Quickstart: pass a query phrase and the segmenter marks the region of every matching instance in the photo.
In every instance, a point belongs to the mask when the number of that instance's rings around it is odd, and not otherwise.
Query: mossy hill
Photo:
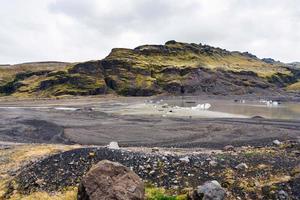
[[[163,45],[145,45],[132,49],[116,48],[105,58],[101,60],[78,63],[32,63],[14,66],[0,67],[0,95],[4,96],[11,95],[17,97],[52,97],[66,95],[94,95],[110,93],[127,96],[148,96],[166,93],[175,94],[204,94],[225,95],[255,94],[260,95],[281,93],[287,90],[299,91],[300,69],[271,59],[260,59],[250,53],[232,52],[223,49],[201,44],[192,44],[170,41]]]

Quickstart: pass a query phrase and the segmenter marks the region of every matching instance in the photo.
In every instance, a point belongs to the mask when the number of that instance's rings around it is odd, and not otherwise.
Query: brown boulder
[[[132,171],[128,168],[118,163],[112,162],[107,160],[103,160],[98,163],[90,169],[88,173],[84,176],[80,184],[78,194],[78,200],[140,200],[144,199],[144,184],[140,178]]]

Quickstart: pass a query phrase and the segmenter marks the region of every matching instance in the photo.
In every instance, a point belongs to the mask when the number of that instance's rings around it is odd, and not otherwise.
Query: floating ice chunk
[[[267,100],[263,99],[260,99],[259,102],[262,103],[267,103]]]
[[[190,108],[193,110],[208,110],[211,106],[211,104],[207,103],[203,104],[198,104],[197,106],[193,107]]]
[[[211,107],[211,104],[207,103],[204,104],[204,109],[207,110]]]
[[[266,105],[269,107],[275,106],[275,107],[279,105],[280,104],[276,101],[268,100],[270,101],[266,101]]]

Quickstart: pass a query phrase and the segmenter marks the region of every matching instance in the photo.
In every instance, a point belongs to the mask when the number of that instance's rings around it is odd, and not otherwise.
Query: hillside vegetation
[[[300,91],[300,79],[299,81],[295,83],[288,86],[287,89],[291,91]]]
[[[117,48],[112,50],[106,58],[102,60],[79,63],[32,63],[8,67],[4,67],[0,68],[0,94],[3,96],[11,95],[17,97],[52,97],[64,95],[94,95],[112,93],[128,96],[149,96],[163,93],[180,94],[212,94],[216,95],[235,94],[248,94],[252,93],[261,94],[274,94],[282,92],[284,88],[297,82],[300,76],[299,69],[292,68],[288,65],[268,59],[260,59],[250,53],[232,52],[222,49],[200,44],[193,44],[181,43],[174,41],[170,41],[163,45],[145,45],[132,49]]]
[[[138,47],[132,50],[130,49],[114,49],[106,59],[109,60],[127,60],[133,64],[133,67],[140,68],[144,68],[154,70],[158,70],[170,66],[179,68],[194,67],[192,68],[202,67],[210,69],[220,69],[238,71],[251,71],[257,73],[259,76],[264,77],[270,76],[277,73],[290,74],[290,71],[283,67],[284,64],[274,62],[273,64],[267,63],[250,54],[251,53],[230,52],[224,49],[211,47],[211,46],[199,44],[191,44],[181,43],[173,41],[169,41],[164,45],[146,45]]]

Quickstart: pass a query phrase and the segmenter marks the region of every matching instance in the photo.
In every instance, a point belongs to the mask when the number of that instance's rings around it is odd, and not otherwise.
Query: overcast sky
[[[142,44],[162,44],[171,39],[184,42],[203,43],[224,48],[231,50],[248,51],[261,57],[268,57],[287,62],[300,61],[300,0],[294,0],[1,0],[0,9],[0,63],[18,63],[22,62],[55,60],[62,61],[83,61],[103,58],[115,47],[127,47],[132,48]]]

